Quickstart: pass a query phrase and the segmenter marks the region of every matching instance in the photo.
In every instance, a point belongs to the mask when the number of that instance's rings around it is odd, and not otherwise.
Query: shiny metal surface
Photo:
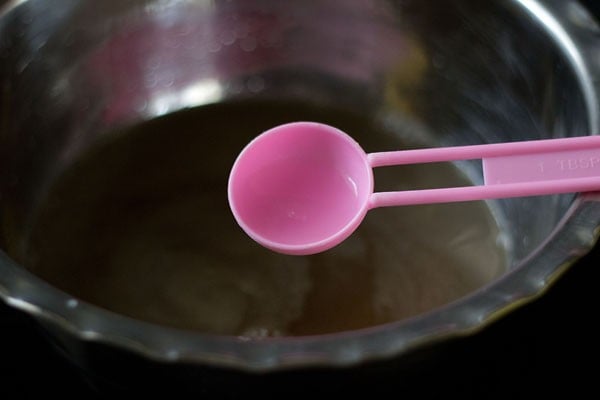
[[[0,10],[0,246],[0,294],[9,303],[39,317],[68,347],[73,337],[119,345],[158,360],[180,360],[252,370],[269,370],[291,366],[350,365],[369,359],[395,356],[428,342],[473,332],[512,308],[542,293],[556,276],[594,244],[600,220],[600,207],[595,196],[560,196],[496,202],[491,205],[504,233],[502,239],[510,257],[509,271],[501,279],[463,299],[422,316],[366,331],[285,341],[249,341],[192,334],[130,320],[77,301],[42,282],[19,265],[36,206],[53,180],[107,132],[188,107],[240,99],[299,99],[316,104],[331,105],[368,114],[416,146],[466,144],[584,135],[597,132],[600,124],[598,97],[600,67],[598,27],[575,1],[548,0],[480,1],[362,1],[320,0],[309,3],[268,1],[149,0],[123,1],[30,0],[10,2]],[[461,165],[475,183],[481,180],[480,166],[472,162]]]

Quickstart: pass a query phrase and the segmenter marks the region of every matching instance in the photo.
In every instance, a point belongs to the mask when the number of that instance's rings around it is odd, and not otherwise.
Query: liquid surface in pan
[[[227,203],[227,178],[233,161],[244,145],[261,132],[277,124],[301,120],[318,121],[336,126],[354,136],[367,149],[403,149],[402,135],[367,118],[338,109],[318,107],[295,102],[258,102],[252,101],[205,106],[165,116],[122,131],[109,133],[56,181],[40,209],[30,238],[25,262],[32,271],[63,290],[83,300],[124,315],[157,324],[215,334],[254,336],[291,336],[329,333],[375,326],[420,314],[469,294],[505,272],[506,254],[498,240],[499,229],[486,203],[478,202],[378,209],[368,215],[359,229],[344,243],[324,253],[311,256],[284,256],[265,249],[246,236],[234,221]],[[466,185],[470,183],[456,167],[447,163],[383,169],[375,174],[376,189],[385,190]]]

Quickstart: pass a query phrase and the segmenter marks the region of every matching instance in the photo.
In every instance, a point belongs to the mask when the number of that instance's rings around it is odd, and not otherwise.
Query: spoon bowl
[[[254,240],[266,247],[283,253],[299,255],[323,251],[343,241],[357,228],[368,211],[369,199],[373,189],[373,174],[365,152],[353,139],[338,129],[322,124],[311,122],[299,122],[276,127],[255,138],[241,153],[233,166],[229,180],[228,193],[231,208],[239,224]]]

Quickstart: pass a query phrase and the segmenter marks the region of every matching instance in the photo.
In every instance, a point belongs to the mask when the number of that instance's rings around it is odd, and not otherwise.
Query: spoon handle
[[[373,193],[370,199],[369,208],[392,206],[454,202],[568,193],[593,191],[600,190],[600,135],[579,137],[466,146],[373,153],[368,155],[369,164],[374,167],[478,159],[482,160],[484,184],[479,186],[460,187]]]

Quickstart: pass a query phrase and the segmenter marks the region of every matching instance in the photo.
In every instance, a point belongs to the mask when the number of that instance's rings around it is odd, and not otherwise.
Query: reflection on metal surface
[[[594,86],[593,75],[587,66],[580,48],[575,44],[573,40],[565,30],[555,15],[551,14],[540,2],[533,0],[516,0],[521,4],[536,18],[541,21],[544,26],[550,33],[555,41],[563,50],[568,57],[581,83],[585,96],[590,128],[590,132],[598,132],[599,114],[600,110],[598,100],[598,96]],[[573,4],[567,4],[567,10],[577,9],[582,13],[586,14],[580,6]],[[564,6],[567,2],[561,2]]]
[[[148,100],[146,113],[150,116],[160,116],[183,108],[187,108],[209,104],[217,102],[223,99],[224,95],[223,89],[218,80],[207,79],[193,84],[179,91],[163,93],[157,93],[156,96]]]
[[[9,1],[4,1],[0,2],[0,14],[5,10],[9,10],[18,6],[23,3],[27,2],[29,0],[7,0]]]

